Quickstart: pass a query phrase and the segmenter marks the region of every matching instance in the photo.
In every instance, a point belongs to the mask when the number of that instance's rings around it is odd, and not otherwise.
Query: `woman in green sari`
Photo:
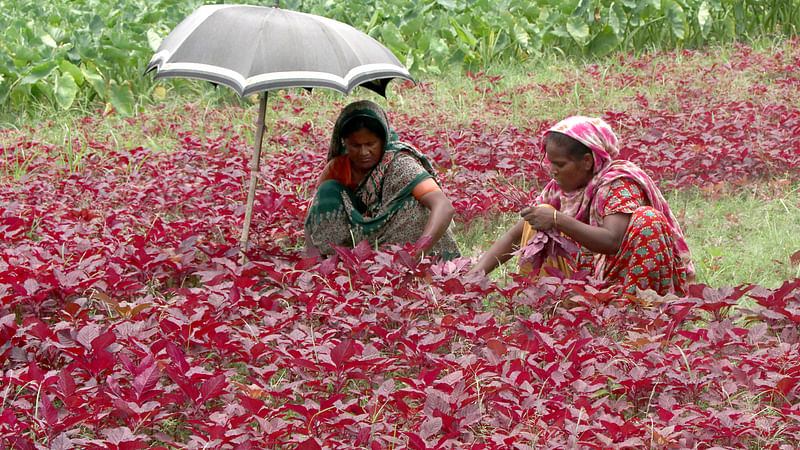
[[[334,127],[326,164],[319,178],[318,187],[305,221],[306,246],[316,249],[324,255],[332,255],[334,246],[353,247],[363,240],[378,246],[413,243],[422,238],[431,238],[421,250],[424,254],[433,253],[447,259],[461,256],[449,226],[456,211],[434,177],[434,170],[426,158],[409,144],[399,141],[396,133],[390,128],[386,114],[377,104],[369,101],[358,101],[346,106],[339,115]]]

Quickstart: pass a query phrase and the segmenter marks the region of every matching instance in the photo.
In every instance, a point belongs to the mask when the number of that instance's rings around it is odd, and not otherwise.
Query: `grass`
[[[750,187],[715,196],[696,190],[673,193],[666,198],[678,215],[694,259],[699,281],[714,287],[725,286],[735,286],[752,283],[775,289],[786,280],[800,277],[800,266],[794,266],[790,260],[792,254],[800,250],[800,235],[797,231],[797,225],[800,221],[800,186],[774,184],[770,187]]]

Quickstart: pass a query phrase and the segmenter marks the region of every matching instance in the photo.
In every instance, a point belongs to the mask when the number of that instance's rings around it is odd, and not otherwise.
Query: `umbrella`
[[[164,39],[144,72],[156,71],[154,78],[178,77],[199,79],[231,87],[242,97],[261,92],[254,150],[250,166],[250,180],[245,218],[240,241],[241,251],[246,252],[265,125],[267,90],[301,87],[333,89],[347,95],[359,85],[385,96],[386,85],[392,78],[402,78],[413,81],[408,71],[388,49],[372,37],[346,24],[320,16],[277,8],[277,3],[275,8],[249,5],[202,5],[175,27]]]

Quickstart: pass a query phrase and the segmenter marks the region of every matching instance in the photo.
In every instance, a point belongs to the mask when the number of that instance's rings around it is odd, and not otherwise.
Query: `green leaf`
[[[109,91],[110,97],[110,101],[117,113],[124,117],[129,117],[133,115],[134,99],[130,88],[126,86],[121,86],[114,83],[111,86]]]
[[[707,38],[711,28],[711,16],[710,7],[707,1],[703,1],[698,9],[697,18],[699,26],[700,24],[701,33],[704,39]]]
[[[458,9],[458,5],[456,1],[454,0],[436,0],[436,3],[443,7],[445,10],[450,11],[454,11]]]
[[[49,61],[35,67],[27,74],[23,78],[20,82],[21,85],[34,84],[50,75],[57,66],[57,63],[54,61]]]
[[[405,41],[398,27],[393,22],[385,21],[381,29],[380,39],[394,54],[403,54],[407,53],[409,46]]]
[[[570,17],[566,24],[566,29],[569,34],[578,45],[584,46],[588,43],[590,34],[589,26],[584,21],[584,20],[578,17]]]
[[[430,44],[429,50],[432,57],[435,61],[444,61],[447,57],[449,52],[449,48],[447,44],[444,39],[440,38],[431,39]]]
[[[666,13],[667,21],[670,25],[673,35],[679,40],[683,40],[685,36],[685,15],[683,10],[677,2],[670,0],[664,0],[665,3],[669,3],[666,6]]]
[[[105,81],[101,73],[97,71],[97,69],[91,66],[82,66],[81,70],[86,81],[88,81],[98,95],[102,98],[108,97],[108,89]]]
[[[618,35],[614,31],[608,24],[599,34],[594,37],[589,45],[589,49],[592,54],[600,57],[605,56],[614,50],[622,41]]]
[[[454,28],[461,42],[465,43],[469,48],[473,48],[477,45],[477,40],[472,34],[469,30],[463,27],[450,15],[450,21]]]
[[[157,51],[161,43],[162,39],[153,28],[147,29],[146,35],[149,47],[153,52]]]
[[[52,48],[56,48],[58,45],[51,35],[47,33],[45,33],[40,36],[40,41],[47,46]]]
[[[591,9],[591,0],[580,0],[578,6],[575,10],[572,15],[576,17],[580,17],[589,20],[589,22],[593,21],[594,19]]]
[[[56,104],[63,109],[68,109],[73,103],[78,91],[78,86],[73,77],[69,72],[65,72],[56,77],[55,96]]]
[[[65,72],[70,74],[75,82],[80,86],[84,81],[84,77],[82,72],[80,68],[76,66],[66,59],[62,59],[59,63],[59,68],[61,72]]]
[[[513,28],[513,34],[515,42],[522,48],[528,50],[530,47],[530,41],[528,33],[521,25],[515,24]]]
[[[627,22],[627,17],[623,8],[620,3],[613,2],[609,6],[607,13],[608,15],[608,19],[607,24],[611,27],[615,34],[619,35],[623,33]]]
[[[92,34],[97,35],[101,34],[106,27],[106,25],[102,18],[98,15],[94,15],[89,23],[89,30]]]
[[[13,44],[9,46],[9,52],[13,58],[14,62],[17,67],[22,67],[26,65],[30,62],[39,62],[42,58],[40,54],[36,49],[30,48],[24,45],[13,45]]]
[[[423,31],[425,25],[425,21],[422,16],[417,16],[417,17],[404,23],[401,28],[403,33],[408,36],[415,36],[419,34],[428,34]]]

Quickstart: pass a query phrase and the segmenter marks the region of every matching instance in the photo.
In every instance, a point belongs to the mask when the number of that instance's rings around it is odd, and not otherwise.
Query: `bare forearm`
[[[557,220],[557,230],[569,236],[582,246],[595,253],[614,255],[618,252],[621,244],[627,222],[623,225],[620,231],[619,226],[612,229],[608,229],[604,227],[596,227],[582,222],[564,214],[558,213]]]
[[[449,199],[440,191],[436,191],[427,194],[419,200],[431,211],[425,227],[420,237],[431,237],[431,240],[425,248],[426,251],[435,245],[444,234],[449,226],[455,214],[455,209]]]
[[[555,229],[565,234],[587,249],[595,253],[608,254],[616,254],[619,250],[630,219],[630,214],[619,213],[605,216],[601,227],[592,226],[560,212],[548,207],[530,207],[521,211],[521,215],[534,229],[541,230]]]
[[[524,226],[524,221],[520,221],[502,236],[482,255],[477,263],[471,270],[471,272],[480,271],[487,275],[498,266],[506,262],[512,257],[512,253],[518,249]]]

